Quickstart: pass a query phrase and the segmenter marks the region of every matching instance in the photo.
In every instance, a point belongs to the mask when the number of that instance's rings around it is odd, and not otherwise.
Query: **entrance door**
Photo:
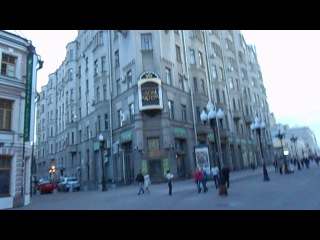
[[[185,158],[185,154],[177,154],[176,163],[177,169],[177,173],[178,177],[185,177],[186,175]]]

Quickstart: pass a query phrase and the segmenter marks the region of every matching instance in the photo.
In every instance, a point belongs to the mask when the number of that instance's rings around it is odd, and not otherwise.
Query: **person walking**
[[[215,184],[216,189],[218,189],[218,180],[219,168],[217,166],[213,166],[211,170],[212,176],[213,176],[213,180]]]
[[[197,188],[198,193],[202,192],[201,191],[201,187],[200,183],[201,185],[202,174],[200,170],[200,169],[197,168],[195,172],[194,177]]]
[[[149,186],[151,184],[150,177],[147,171],[144,176],[144,183],[145,191],[148,193],[150,193]]]
[[[173,174],[170,173],[170,170],[167,170],[167,172],[166,177],[169,191],[169,195],[172,195],[172,184]]]
[[[139,188],[138,195],[142,194],[140,193],[144,194],[143,183],[144,185],[144,177],[142,173],[140,172],[139,172],[136,177],[136,180],[139,184]]]
[[[208,177],[207,173],[203,168],[201,173],[202,175],[201,182],[204,190],[203,191],[205,194],[208,190],[208,189],[206,185],[207,183]]]

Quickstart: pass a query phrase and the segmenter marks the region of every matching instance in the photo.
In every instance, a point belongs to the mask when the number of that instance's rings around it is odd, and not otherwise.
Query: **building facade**
[[[239,30],[79,30],[77,38],[66,46],[66,57],[57,71],[49,75],[48,84],[41,89],[40,100],[37,104],[36,143],[36,169],[39,177],[56,178],[60,176],[75,176],[80,179],[83,189],[95,189],[99,187],[103,173],[109,181],[131,183],[139,171],[149,172],[152,181],[163,181],[165,173],[169,168],[176,178],[187,178],[192,176],[200,161],[197,154],[200,148],[205,159],[207,168],[215,164],[228,165],[233,170],[247,168],[253,160],[258,166],[262,163],[256,136],[249,127],[257,115],[267,125],[262,135],[262,142],[268,164],[273,158],[273,147],[270,131],[269,110],[266,93],[254,46],[248,45]],[[216,110],[221,109],[225,115],[217,123],[219,135],[215,134],[208,121],[202,122],[200,117],[202,110],[207,108],[207,103],[212,103]],[[99,139],[100,133],[104,140],[102,148]],[[48,172],[54,165],[56,172]],[[217,154],[219,147],[221,155]]]
[[[34,100],[35,94],[37,57],[35,49],[29,41],[19,36],[5,31],[0,31],[0,59],[1,63],[0,86],[0,209],[13,208],[29,204],[30,200],[30,182],[31,176],[30,172],[31,162],[31,143],[33,139],[34,125],[35,118],[34,113],[35,105]]]

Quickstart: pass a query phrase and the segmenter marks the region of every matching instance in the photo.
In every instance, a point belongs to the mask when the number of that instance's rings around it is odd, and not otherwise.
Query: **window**
[[[212,68],[212,75],[213,79],[215,79],[216,81],[217,77],[217,69],[215,65],[213,65]]]
[[[184,83],[184,79],[182,75],[180,74],[179,73],[179,78],[180,90],[185,91]]]
[[[106,57],[104,56],[102,57],[101,58],[101,70],[102,72],[106,72],[107,70],[106,61]]]
[[[201,123],[201,118],[200,117],[201,113],[200,108],[198,105],[196,108],[196,117],[197,123]]]
[[[11,158],[10,156],[6,156],[0,155],[0,197],[7,196],[11,195],[10,194],[10,188],[11,170]]]
[[[166,81],[168,85],[172,85],[172,84],[171,69],[167,68],[165,68],[166,80]]]
[[[233,84],[233,78],[230,77],[229,80],[229,88],[232,89],[233,89],[234,85]]]
[[[107,92],[107,87],[105,83],[103,86],[103,100],[106,100]]]
[[[122,126],[122,110],[121,109],[117,111],[117,114],[118,126]]]
[[[98,115],[97,120],[97,124],[98,132],[102,131],[101,130],[101,119],[100,115]]]
[[[204,79],[201,79],[201,89],[203,94],[206,95],[206,90],[205,86]]]
[[[141,50],[144,51],[153,50],[152,43],[152,37],[151,33],[146,33],[148,34],[141,34]]]
[[[73,80],[73,70],[71,67],[68,71],[68,80],[71,80],[69,81]]]
[[[120,95],[121,93],[121,82],[119,78],[116,82],[117,90],[117,95]]]
[[[126,75],[127,81],[127,87],[130,88],[131,88],[133,84],[132,81],[132,72],[133,71],[129,70]]]
[[[169,100],[168,102],[169,114],[169,119],[174,119],[174,105],[173,101]]]
[[[198,89],[197,78],[194,77],[193,79],[194,85],[194,92],[197,93],[198,93]]]
[[[219,67],[220,73],[220,79],[223,80],[224,80],[224,75],[223,68],[221,67]]]
[[[203,59],[203,55],[202,52],[199,51],[198,53],[199,57],[199,65],[202,67],[204,67]]]
[[[135,115],[134,110],[134,103],[131,103],[129,106],[129,116],[130,122],[133,122],[134,120],[134,113]]]
[[[115,67],[119,67],[120,64],[119,59],[119,50],[116,50],[114,54],[115,63]]]
[[[220,98],[220,94],[218,89],[216,89],[216,94],[217,102],[220,103],[221,102]]]
[[[73,50],[70,50],[69,53],[69,61],[73,61]]]
[[[74,101],[74,89],[70,89],[70,101]]]
[[[0,99],[0,130],[7,131],[11,131],[12,125],[11,127],[12,115],[12,107],[13,101],[12,101],[5,99]]]
[[[181,58],[181,51],[179,46],[177,44],[176,47],[176,58],[177,62],[181,62],[182,61]]]
[[[16,63],[17,58],[7,54],[2,54],[1,71],[1,75],[5,75],[11,77],[15,77]]]
[[[86,57],[86,71],[88,71],[88,57]]]
[[[98,75],[98,60],[95,60],[94,63],[94,76]]]
[[[236,101],[233,97],[232,102],[233,106],[233,110],[236,111],[237,109],[236,105]]]
[[[155,151],[160,150],[159,138],[148,138],[147,140],[148,146],[148,150],[151,151]]]
[[[191,65],[195,65],[196,63],[195,55],[195,51],[192,49],[189,50],[190,54],[190,63]]]
[[[104,115],[105,121],[105,130],[108,130],[109,129],[108,125],[109,127],[108,122],[108,114],[106,114]]]
[[[79,130],[79,143],[83,142],[82,141],[82,130]]]
[[[183,122],[187,122],[187,112],[186,105],[181,105],[182,113],[182,120]]]
[[[98,86],[96,89],[96,97],[97,99],[96,98],[97,104],[100,100],[100,89]]]
[[[90,92],[89,91],[89,82],[90,81],[86,80],[86,93]]]
[[[90,136],[90,127],[88,126],[86,126],[86,133],[87,137],[86,135],[86,140],[89,140]]]

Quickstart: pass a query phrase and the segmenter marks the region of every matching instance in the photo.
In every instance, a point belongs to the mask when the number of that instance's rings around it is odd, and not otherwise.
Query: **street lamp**
[[[296,159],[298,166],[298,170],[301,170],[300,161],[299,163],[298,156],[296,148],[296,142],[298,138],[293,135],[291,135],[293,136],[289,139],[293,142],[295,151]]]
[[[287,164],[285,157],[283,145],[282,139],[285,137],[285,132],[280,128],[279,127],[278,132],[275,136],[276,137],[280,140],[281,144],[282,154],[285,168],[284,169],[285,173],[289,173],[289,172]],[[280,172],[281,174],[281,171]]]
[[[222,155],[220,137],[220,132],[219,128],[218,119],[222,120],[224,116],[224,112],[220,109],[216,112],[215,110],[215,106],[209,101],[206,108],[208,112],[208,114],[205,109],[202,112],[200,116],[201,121],[205,123],[206,123],[208,120],[213,131],[215,137],[216,147],[218,151],[218,155],[219,155],[218,159],[219,177],[218,175],[219,189],[219,195],[228,195],[227,189],[225,185],[225,180],[223,176],[222,171],[221,165]]]
[[[99,139],[100,145],[101,159],[102,175],[102,191],[107,191],[106,182],[104,170],[104,163],[103,158],[104,160],[104,153],[103,155],[105,141],[102,134],[100,132]]]
[[[270,181],[267,170],[266,165],[266,161],[264,157],[262,145],[261,140],[261,131],[265,129],[265,122],[261,122],[259,118],[256,115],[255,120],[255,122],[251,124],[251,130],[253,131],[255,130],[258,136],[258,138],[260,149],[262,161],[263,167],[263,176],[264,176],[263,180],[266,181]]]

